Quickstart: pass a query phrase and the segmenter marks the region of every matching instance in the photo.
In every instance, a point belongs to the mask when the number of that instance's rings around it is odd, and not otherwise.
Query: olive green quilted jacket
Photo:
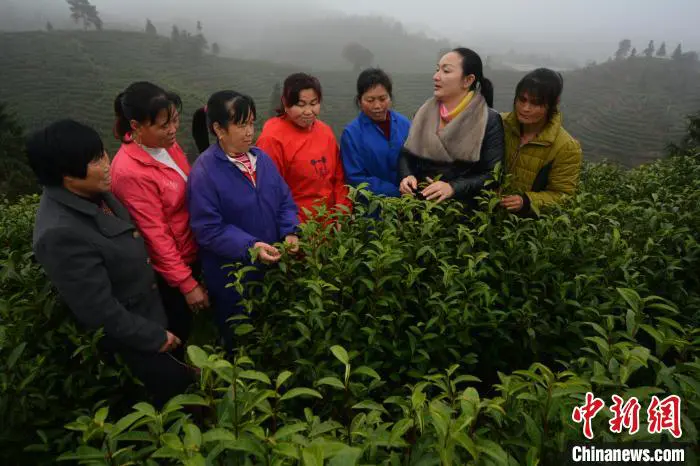
[[[575,194],[578,185],[582,160],[582,150],[580,144],[562,126],[561,112],[557,112],[542,132],[534,139],[523,146],[520,145],[520,125],[514,112],[501,114],[504,123],[507,173],[511,175],[510,184],[507,191],[524,195],[526,209],[533,208],[537,211],[545,206],[561,202],[565,196]]]

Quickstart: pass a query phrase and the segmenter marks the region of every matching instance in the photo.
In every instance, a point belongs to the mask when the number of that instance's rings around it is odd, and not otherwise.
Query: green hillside
[[[270,94],[274,83],[297,69],[269,63],[205,56],[198,62],[176,51],[169,56],[165,53],[169,39],[116,31],[100,32],[0,33],[0,101],[8,101],[27,128],[31,129],[62,117],[71,117],[91,123],[100,130],[112,151],[118,146],[111,136],[113,98],[118,92],[134,80],[151,80],[180,93],[185,103],[181,142],[188,150],[193,147],[189,133],[189,117],[211,92],[223,88],[234,88],[250,94],[256,99],[262,116],[268,114]],[[700,107],[700,73],[697,64],[686,64],[663,60],[635,59],[617,63],[609,63],[565,74],[566,85],[562,106],[567,127],[573,135],[581,140],[588,160],[611,159],[632,166],[660,156],[666,143],[678,140],[683,133],[684,117]],[[353,103],[355,72],[320,72],[325,95],[322,117],[339,133],[356,112]],[[431,69],[424,74],[394,74],[396,109],[410,116],[431,93]],[[504,111],[510,109],[514,86],[523,73],[507,71],[493,71],[488,74],[495,84],[497,109]]]

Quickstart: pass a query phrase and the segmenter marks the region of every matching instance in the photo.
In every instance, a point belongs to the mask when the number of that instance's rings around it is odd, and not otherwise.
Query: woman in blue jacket
[[[215,310],[216,319],[225,347],[230,350],[233,345],[233,337],[228,318],[241,313],[240,296],[234,288],[225,286],[234,280],[229,277],[230,269],[223,267],[234,262],[251,263],[250,249],[257,249],[259,260],[266,264],[276,263],[281,257],[281,252],[272,244],[283,241],[292,244],[292,252],[298,247],[297,230],[298,226],[297,209],[288,187],[271,159],[260,149],[252,146],[256,108],[251,97],[232,91],[221,91],[211,95],[206,107],[195,112],[193,123],[193,135],[201,154],[193,165],[188,182],[188,197],[191,226],[200,249],[203,272]],[[218,138],[216,143],[209,145],[208,132]]]
[[[399,197],[399,182],[397,170],[399,153],[408,135],[410,122],[406,117],[390,109],[392,101],[392,82],[388,75],[380,69],[367,69],[358,76],[356,103],[361,110],[360,114],[347,126],[342,134],[340,148],[347,183],[354,186],[364,183],[368,183],[367,189],[377,195]]]

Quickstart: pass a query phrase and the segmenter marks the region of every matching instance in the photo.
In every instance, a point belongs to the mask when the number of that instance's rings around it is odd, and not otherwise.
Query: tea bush
[[[382,200],[354,190],[354,196],[368,196],[368,202],[358,202],[353,218],[342,220],[340,231],[315,223],[305,224],[300,255],[285,254],[280,266],[270,267],[262,283],[241,283],[249,268],[232,268],[232,285],[251,292],[245,304],[250,314],[234,321],[239,346],[232,357],[213,347],[188,347],[190,363],[202,369],[200,385],[159,411],[142,402],[124,416],[120,405],[94,404],[117,393],[113,384],[94,377],[117,366],[98,362],[93,343],[66,321],[52,324],[72,336],[49,341],[63,351],[34,346],[47,330],[23,330],[22,315],[3,310],[2,330],[14,340],[1,346],[4,355],[27,343],[10,362],[31,371],[38,364],[27,355],[41,356],[51,361],[31,405],[15,423],[28,433],[46,413],[37,401],[58,396],[50,378],[73,373],[70,395],[44,425],[60,428],[59,419],[78,406],[86,412],[66,427],[71,431],[52,447],[63,452],[62,460],[90,464],[124,465],[129,464],[375,464],[398,465],[441,464],[554,464],[569,441],[583,441],[581,425],[573,423],[572,411],[590,390],[611,405],[611,395],[636,396],[644,407],[652,396],[680,395],[682,402],[682,442],[697,444],[700,366],[699,295],[700,160],[695,157],[672,157],[628,172],[606,164],[584,166],[582,191],[564,206],[545,211],[539,219],[515,217],[501,210],[489,195],[478,210],[466,211],[459,203],[429,204],[409,198]],[[30,257],[19,233],[7,236],[7,258],[20,251],[32,282],[13,289],[25,293],[29,303],[42,302],[34,290],[46,286]],[[606,426],[611,416],[606,410],[594,419],[596,441],[673,440],[668,434],[647,434],[644,410],[638,435],[612,434]],[[63,366],[69,346],[93,363],[72,371]],[[3,221],[20,217],[8,208],[24,212],[32,206],[31,200],[20,206],[5,206]],[[27,395],[20,389],[2,399]],[[55,313],[54,295],[45,291]]]

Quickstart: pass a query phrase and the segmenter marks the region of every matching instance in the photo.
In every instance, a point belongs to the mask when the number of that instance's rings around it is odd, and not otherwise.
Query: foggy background
[[[641,49],[651,40],[659,44],[665,40],[670,51],[680,42],[685,50],[700,50],[700,0],[527,0],[500,0],[478,1],[469,0],[415,1],[391,0],[302,0],[291,2],[279,0],[238,1],[216,0],[93,0],[107,29],[142,29],[145,16],[150,18],[163,36],[167,35],[174,24],[194,31],[197,19],[202,22],[207,40],[220,43],[222,54],[243,58],[258,58],[309,66],[316,70],[337,68],[343,63],[336,50],[324,57],[323,49],[336,48],[352,39],[362,42],[391,41],[386,29],[400,28],[404,33],[424,35],[445,46],[462,45],[476,49],[482,56],[512,53],[508,60],[527,67],[533,59],[548,57],[550,66],[566,70],[594,61],[603,61],[612,55],[621,39],[628,38]],[[32,29],[50,20],[56,28],[77,28],[66,13],[65,0],[0,0],[0,29],[5,31]],[[401,63],[376,51],[377,61],[397,70],[406,70],[412,67],[408,57],[402,57]],[[381,17],[382,21],[352,23],[352,15]],[[427,58],[417,49],[414,69],[425,67]]]
[[[495,84],[494,109],[504,112],[512,109],[514,87],[527,71],[543,66],[563,72],[565,86],[560,107],[567,130],[582,143],[586,161],[611,160],[631,167],[662,157],[686,132],[686,118],[700,109],[700,33],[700,0],[480,0],[410,0],[257,0],[88,0],[100,17],[92,17],[90,5],[77,8],[87,20],[73,21],[67,0],[0,0],[0,106],[5,104],[27,131],[38,128],[56,119],[70,117],[96,127],[111,153],[119,146],[112,133],[114,96],[137,79],[155,82],[182,96],[184,118],[179,141],[193,158],[198,153],[190,134],[190,117],[214,90],[233,88],[252,95],[259,110],[259,128],[279,104],[279,86],[287,75],[298,70],[315,74],[324,85],[322,119],[332,127],[337,138],[358,112],[354,104],[357,74],[370,65],[385,69],[394,79],[394,109],[410,118],[432,93],[432,75],[441,53],[456,46],[473,48],[485,62],[485,75]]]

